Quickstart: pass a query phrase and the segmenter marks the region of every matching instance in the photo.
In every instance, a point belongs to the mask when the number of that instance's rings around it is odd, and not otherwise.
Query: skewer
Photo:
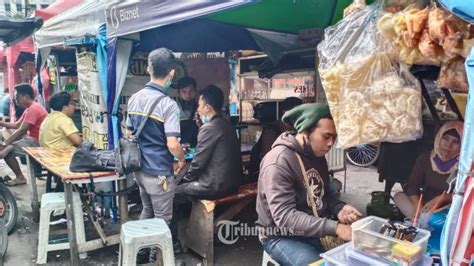
[[[415,215],[413,222],[413,226],[416,226],[416,224],[419,214],[421,207],[423,197],[423,193],[421,193],[420,196],[417,207]]]

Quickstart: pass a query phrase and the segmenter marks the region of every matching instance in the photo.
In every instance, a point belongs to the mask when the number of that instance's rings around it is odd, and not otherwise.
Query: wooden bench
[[[187,225],[185,237],[185,246],[195,252],[203,258],[204,265],[213,265],[214,261],[214,234],[217,222],[224,220],[230,220],[255,199],[257,194],[257,183],[248,184],[242,185],[237,193],[215,200],[195,200],[193,203],[191,214]],[[214,219],[214,211],[218,205],[231,204],[220,216]]]

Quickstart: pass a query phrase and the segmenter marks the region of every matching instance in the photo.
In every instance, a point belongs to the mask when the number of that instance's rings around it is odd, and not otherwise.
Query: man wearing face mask
[[[184,184],[179,185],[177,189],[177,193],[183,193],[186,195],[203,199],[209,199],[218,198],[237,191],[241,182],[241,157],[240,146],[235,131],[230,122],[222,116],[221,111],[224,101],[222,91],[217,87],[213,85],[209,85],[203,91],[199,99],[198,113],[203,124],[199,130],[196,149],[196,153],[187,172],[183,178]]]
[[[151,52],[148,57],[148,71],[150,75],[150,80],[143,89],[134,94],[128,102],[127,135],[134,134],[156,100],[161,98],[148,119],[139,137],[141,149],[142,166],[141,170],[135,174],[136,180],[139,187],[143,208],[140,219],[160,218],[164,220],[170,225],[173,211],[173,203],[176,186],[173,173],[173,156],[179,159],[178,168],[185,167],[184,154],[178,139],[180,135],[180,112],[177,103],[168,96],[168,89],[175,73],[174,67],[176,63],[174,55],[169,49],[160,48]],[[174,251],[180,253],[181,247],[176,234],[172,234],[177,231],[171,228]],[[150,254],[150,260],[155,260],[155,249]]]
[[[256,224],[259,230],[259,238],[265,251],[274,259],[282,265],[307,265],[318,260],[320,253],[324,252],[319,238],[327,236],[337,236],[343,240],[351,240],[351,228],[349,224],[356,220],[362,214],[353,207],[337,199],[329,186],[329,174],[327,162],[325,156],[330,150],[336,139],[336,129],[327,104],[312,103],[300,105],[285,113],[282,121],[293,126],[298,133],[285,132],[275,141],[272,148],[262,160],[259,177],[256,208],[258,216]]]
[[[197,108],[196,95],[196,82],[193,78],[189,77],[184,77],[180,79],[179,78],[177,86],[178,92],[178,96],[177,102],[180,109],[181,115],[181,119],[180,123],[181,127],[181,143],[188,144],[192,147],[196,147],[197,140],[198,128],[194,119]]]

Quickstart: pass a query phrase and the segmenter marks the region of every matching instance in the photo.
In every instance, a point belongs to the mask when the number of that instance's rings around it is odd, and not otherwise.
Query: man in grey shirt
[[[169,97],[167,91],[175,73],[174,69],[176,62],[172,51],[165,48],[159,48],[150,53],[148,59],[148,71],[150,75],[150,80],[143,89],[132,95],[128,103],[127,113],[127,135],[134,134],[156,100],[161,98],[148,119],[139,137],[141,150],[142,168],[136,175],[136,180],[139,187],[143,208],[140,219],[160,218],[166,221],[170,227],[173,210],[173,203],[175,192],[175,184],[173,168],[173,156],[178,158],[178,168],[184,167],[185,163],[183,150],[178,139],[180,135],[180,115],[179,108],[174,100]],[[181,247],[175,230],[171,227],[174,251],[180,251]],[[155,252],[151,252],[150,259],[154,260]]]

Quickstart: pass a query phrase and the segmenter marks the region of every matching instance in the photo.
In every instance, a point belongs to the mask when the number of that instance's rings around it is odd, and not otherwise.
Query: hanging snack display
[[[422,134],[421,113],[421,94],[418,82],[408,71],[394,64],[387,53],[389,45],[381,39],[377,33],[376,24],[376,18],[381,11],[378,7],[368,6],[354,12],[332,27],[326,29],[324,41],[318,46],[318,50],[320,61],[319,70],[326,95],[338,132],[338,146],[345,148],[352,147],[362,144],[384,141],[399,142],[417,139]]]
[[[437,82],[439,87],[450,88],[457,88],[457,91],[464,92],[468,91],[468,87],[467,77],[464,65],[465,60],[461,57],[457,57],[442,64],[438,80]]]
[[[466,57],[474,44],[474,26],[462,20],[454,15],[443,9],[438,7],[420,9],[413,7],[409,7],[404,10],[394,14],[388,13],[381,17],[378,22],[377,26],[381,34],[390,41],[399,53],[398,56],[400,60],[410,65],[415,64],[440,65],[444,69],[453,73],[443,73],[438,81],[438,86],[452,89],[461,92],[467,92],[467,85],[465,69],[457,66],[464,63]],[[458,67],[453,70],[452,65]]]

